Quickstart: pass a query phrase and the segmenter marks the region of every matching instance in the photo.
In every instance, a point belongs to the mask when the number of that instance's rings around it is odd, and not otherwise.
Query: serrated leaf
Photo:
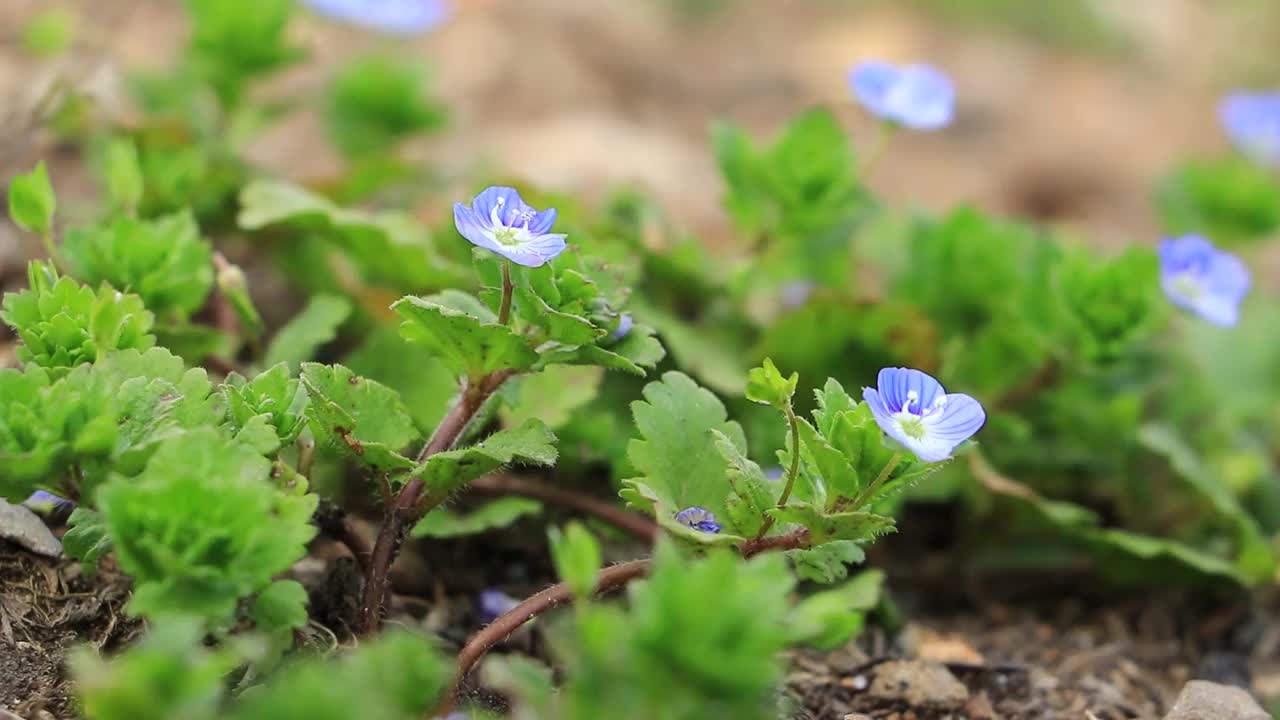
[[[541,421],[531,419],[519,427],[501,431],[472,446],[434,454],[415,469],[413,474],[424,479],[429,498],[444,498],[470,481],[515,462],[537,465],[553,465],[558,455],[555,445],[556,437]]]
[[[551,341],[567,345],[583,345],[593,343],[605,334],[605,330],[595,327],[587,318],[555,309],[534,292],[526,287],[517,287],[514,292],[523,320],[544,330],[547,338]]]
[[[168,439],[154,452],[140,476],[129,478],[117,476],[98,490],[97,499],[121,568],[134,578],[136,588],[128,609],[133,613],[152,616],[184,611],[216,622],[229,621],[239,599],[266,589],[273,577],[301,558],[316,531],[310,520],[318,498],[314,495],[296,496],[280,492],[270,480],[272,464],[252,449],[228,439],[209,427]]]
[[[455,310],[429,298],[408,296],[393,304],[393,309],[405,319],[401,326],[401,334],[408,340],[430,348],[458,375],[475,380],[499,369],[524,370],[531,368],[537,361],[537,355],[527,344],[524,338],[503,325],[485,321],[473,315]]]
[[[798,384],[799,374],[793,372],[790,377],[784,378],[771,359],[766,358],[760,367],[754,368],[748,372],[747,385],[744,393],[747,399],[757,403],[768,405],[785,412],[790,408],[793,395]]]
[[[844,579],[848,572],[848,565],[861,563],[865,558],[865,552],[855,541],[832,541],[812,548],[787,551],[786,556],[792,561],[794,570],[799,577],[819,583],[828,584]]]
[[[215,279],[210,243],[201,236],[193,214],[188,210],[145,220],[121,216],[101,225],[70,229],[66,235],[64,251],[75,277],[91,285],[106,283],[117,289],[138,295],[148,309],[163,319],[186,320],[204,305]]]
[[[331,295],[318,295],[311,298],[305,308],[278,331],[267,348],[265,363],[268,367],[286,362],[291,369],[296,369],[302,362],[312,359],[320,347],[334,339],[340,326],[344,323],[351,313],[351,303],[343,297]]]
[[[70,558],[80,560],[87,570],[95,570],[102,557],[112,550],[112,544],[107,532],[106,526],[99,512],[80,506],[73,511],[67,522],[69,528],[62,539],[64,553]]]
[[[360,377],[341,365],[323,365],[316,363],[303,363],[301,380],[311,398],[306,414],[318,442],[345,454],[381,473],[386,473],[411,469],[415,463],[398,452],[418,438],[418,432],[397,394],[392,390],[376,382]]]
[[[806,465],[821,478],[823,487],[835,498],[853,498],[863,489],[857,473],[843,454],[830,445],[825,438],[821,436],[815,428],[802,418],[797,418],[797,425],[803,451],[802,458]]]
[[[50,232],[56,207],[56,199],[43,160],[30,173],[17,175],[9,182],[8,199],[9,213],[14,222],[27,231],[42,234]]]
[[[827,513],[806,503],[793,502],[782,508],[774,508],[768,511],[768,515],[781,523],[793,523],[801,525],[808,529],[814,544],[820,544],[835,540],[847,540],[862,543],[870,542],[895,529],[895,521],[891,517],[863,511]]]
[[[276,436],[278,446],[283,446],[294,442],[303,429],[308,398],[299,380],[291,378],[288,366],[282,362],[257,375],[249,382],[235,375],[219,388],[226,404],[227,414],[232,430],[239,433],[263,416]]]
[[[465,513],[452,510],[448,508],[438,508],[429,512],[414,528],[410,536],[415,538],[430,537],[437,538],[456,537],[481,533],[493,529],[507,527],[523,517],[540,513],[543,508],[541,503],[532,499],[516,497],[504,497],[487,503],[480,507]]]
[[[818,407],[814,412],[817,428],[823,436],[828,436],[833,432],[834,424],[843,413],[855,410],[858,404],[844,389],[840,383],[832,378],[828,378],[822,389],[814,391]]]
[[[281,442],[276,430],[271,423],[272,417],[267,414],[252,416],[234,435],[236,441],[253,448],[264,456],[270,456],[281,448]]]
[[[726,474],[732,492],[725,502],[728,518],[737,534],[747,537],[754,537],[764,524],[769,510],[775,507],[780,489],[768,480],[759,465],[744,456],[729,438],[717,429],[711,431],[717,449],[727,463]]]
[[[705,508],[719,517],[727,512],[725,501],[731,491],[727,476],[727,463],[716,447],[711,431],[718,430],[741,451],[745,448],[745,438],[741,427],[728,419],[724,406],[716,396],[682,373],[672,371],[664,374],[661,380],[649,383],[643,390],[644,400],[631,402],[631,408],[640,437],[632,440],[628,447],[629,460],[642,476],[639,480],[649,487],[664,507],[677,511],[692,506]]]
[[[362,345],[343,359],[343,363],[359,375],[379,382],[397,391],[420,430],[427,431],[437,426],[449,409],[459,390],[459,379],[429,349],[410,343],[399,335],[395,328],[383,326],[373,330],[365,339]]]
[[[0,318],[14,329],[23,343],[16,350],[20,360],[46,367],[57,376],[78,365],[95,361],[111,350],[132,348],[143,349],[153,346],[156,338],[149,333],[155,319],[137,296],[119,293],[104,285],[97,293],[59,274],[51,267],[34,261],[28,268],[29,286],[25,291],[5,294],[0,309]]]

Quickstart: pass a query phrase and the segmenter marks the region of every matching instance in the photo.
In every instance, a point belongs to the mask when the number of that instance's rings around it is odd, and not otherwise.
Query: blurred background
[[[290,29],[311,59],[287,69],[258,91],[301,98],[320,94],[333,70],[359,53],[379,48],[420,55],[431,74],[432,91],[450,109],[449,127],[407,147],[407,156],[428,159],[445,182],[487,169],[589,199],[612,183],[631,182],[655,196],[686,229],[714,244],[730,234],[720,203],[722,187],[707,134],[713,119],[730,119],[760,137],[770,136],[800,109],[819,104],[835,108],[857,145],[865,145],[871,122],[849,102],[845,73],[859,59],[928,60],[954,76],[959,100],[956,123],[944,132],[901,137],[867,182],[888,201],[942,210],[967,201],[1000,213],[1069,224],[1098,243],[1153,242],[1156,232],[1150,189],[1180,158],[1225,148],[1216,118],[1216,101],[1225,90],[1280,83],[1274,52],[1280,32],[1280,4],[1269,0],[750,0],[452,0],[452,17],[432,32],[399,43],[305,13]],[[129,72],[169,64],[185,42],[185,20],[179,3],[168,0],[3,0],[0,17],[0,176],[30,167],[40,154],[36,115],[51,86],[65,82],[91,91],[116,113],[130,113],[122,83]],[[343,161],[321,137],[323,126],[313,103],[253,138],[249,156],[270,172],[303,181],[337,174]],[[71,11],[61,31],[71,39],[52,64],[32,51],[32,18],[59,6]],[[52,172],[60,194],[80,192],[71,162]]]

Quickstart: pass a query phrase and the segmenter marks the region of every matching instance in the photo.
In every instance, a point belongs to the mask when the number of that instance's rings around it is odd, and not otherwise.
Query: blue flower
[[[1228,95],[1220,102],[1219,109],[1220,122],[1231,141],[1240,152],[1262,165],[1280,166],[1280,92],[1260,93],[1247,93],[1239,92]]]
[[[558,213],[554,208],[540,212],[526,204],[515,189],[507,187],[489,187],[476,197],[470,208],[458,202],[454,205],[455,222],[458,232],[473,244],[492,251],[518,264],[530,267],[539,267],[560,254],[566,247],[565,234],[548,233]]]
[[[767,480],[774,481],[782,479],[785,472],[783,468],[779,466],[772,466],[765,469],[764,473]]]
[[[1160,245],[1161,285],[1167,297],[1177,306],[1194,312],[1212,323],[1226,327],[1234,326],[1238,319],[1238,306],[1249,290],[1250,278],[1248,270],[1242,261],[1234,255],[1217,249],[1206,239],[1197,235],[1188,235],[1173,239],[1165,238]]]
[[[947,125],[952,121],[954,102],[954,89],[948,77],[934,67],[922,63],[899,67],[885,62],[869,61],[860,64],[850,71],[848,79],[854,96],[869,112],[885,121],[916,130],[935,130]]]
[[[617,326],[611,335],[611,339],[616,340],[620,340],[624,338],[630,333],[634,323],[633,318],[630,313],[623,313],[619,318]]]
[[[985,411],[977,400],[966,394],[947,394],[938,381],[922,371],[902,368],[885,368],[880,371],[877,381],[878,388],[864,388],[863,395],[877,423],[885,433],[926,462],[937,462],[949,458],[954,448],[975,434],[985,424]]]
[[[25,500],[23,504],[32,509],[42,512],[50,512],[74,504],[73,501],[55,495],[44,491],[37,491]]]
[[[484,622],[491,622],[498,617],[505,614],[516,607],[520,601],[499,590],[489,589],[480,592],[477,597],[477,604]]]
[[[797,308],[805,304],[814,292],[816,286],[814,282],[806,280],[791,281],[780,288],[781,303],[783,308],[788,310]]]
[[[443,0],[305,0],[306,4],[315,11],[335,19],[393,35],[409,35],[421,33],[437,27],[447,19],[450,13],[449,4]]]
[[[719,533],[723,526],[717,522],[713,513],[701,507],[693,506],[680,511],[674,518],[679,522],[698,531],[709,533]]]

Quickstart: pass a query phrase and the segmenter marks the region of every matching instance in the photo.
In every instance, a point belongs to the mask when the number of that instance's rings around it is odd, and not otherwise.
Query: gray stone
[[[1165,720],[1271,720],[1272,716],[1263,710],[1252,696],[1245,690],[1237,687],[1224,685],[1202,680],[1192,680],[1186,684],[1169,713],[1165,716]]]
[[[22,505],[15,505],[0,499],[0,539],[11,541],[37,554],[53,558],[62,557],[62,545],[36,513]]]
[[[867,693],[874,698],[891,701],[904,701],[912,707],[958,708],[964,705],[968,699],[968,690],[940,663],[918,660],[887,661],[875,667],[873,681]]]

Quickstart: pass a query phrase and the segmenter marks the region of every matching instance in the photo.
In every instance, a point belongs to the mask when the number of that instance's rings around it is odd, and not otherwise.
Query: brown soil
[[[128,595],[128,580],[106,566],[98,574],[86,575],[77,563],[50,561],[0,540],[0,710],[7,710],[23,718],[41,719],[74,717],[64,657],[71,647],[87,644],[101,651],[112,651],[130,642],[141,631],[141,623],[122,614]]]

